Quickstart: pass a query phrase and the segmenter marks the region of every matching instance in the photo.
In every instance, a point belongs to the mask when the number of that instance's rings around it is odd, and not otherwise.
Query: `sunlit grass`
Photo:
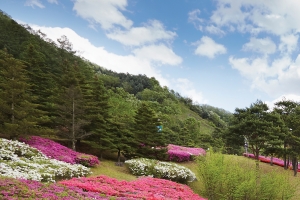
[[[129,181],[137,179],[137,177],[131,174],[129,170],[125,165],[121,167],[120,166],[116,166],[114,161],[106,160],[102,160],[100,165],[96,167],[92,168],[91,167],[92,174],[88,176],[92,176],[105,175],[120,180],[124,180]]]

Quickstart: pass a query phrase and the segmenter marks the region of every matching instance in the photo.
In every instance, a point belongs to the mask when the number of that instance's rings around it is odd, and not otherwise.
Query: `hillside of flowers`
[[[4,139],[0,139],[0,199],[8,200],[17,199],[61,199],[65,200],[86,199],[114,199],[118,200],[133,199],[161,200],[166,199],[177,199],[186,200],[190,199],[201,200],[205,199],[193,192],[188,186],[167,180],[148,177],[143,177],[133,181],[120,181],[106,176],[90,177],[89,178],[83,177],[90,173],[90,169],[80,164],[73,164],[49,158],[51,154],[56,156],[69,151],[64,152],[60,151],[60,146],[54,143],[48,141],[48,144],[54,145],[53,148],[47,148],[48,156],[44,155],[40,150],[22,142],[15,141]],[[195,179],[194,174],[188,169],[182,169],[174,164],[155,161],[150,161],[156,163],[153,169],[160,173],[160,178],[164,178],[164,176],[172,176],[175,172],[176,176],[188,179]],[[33,136],[33,140],[40,141],[40,146],[48,140]],[[60,158],[68,158],[66,155]],[[63,179],[63,181],[55,182]]]
[[[21,179],[33,180],[45,182],[54,182],[59,179],[65,178],[80,177],[90,174],[90,169],[82,165],[78,164],[73,165],[65,162],[54,159],[50,159],[37,149],[29,146],[29,145],[21,142],[4,139],[0,137],[0,176]]]
[[[61,181],[60,183],[67,186],[77,187],[81,188],[85,191],[92,192],[98,192],[104,195],[115,197],[122,197],[125,199],[135,199],[158,200],[169,200],[173,199],[190,200],[205,200],[205,199],[196,194],[186,185],[181,184],[166,180],[149,177],[142,177],[136,180],[132,181],[120,181],[116,179],[110,178],[106,176],[97,176],[99,177],[79,178],[73,178],[69,180]]]
[[[169,143],[168,148],[167,146],[168,150],[169,160],[176,162],[181,162],[193,160],[195,156],[201,156],[206,154],[206,152],[204,149],[200,148],[192,148],[186,147],[170,144]]]
[[[163,162],[156,160],[143,158],[139,158],[137,159],[133,159],[125,161],[125,163],[129,168],[132,174],[138,176],[150,176],[152,177],[165,179],[177,182],[184,183],[191,182],[195,180],[196,178],[195,174],[189,169],[183,166],[173,163],[167,162]]]
[[[49,139],[44,138],[36,136],[31,136],[28,138],[22,138],[19,140],[39,150],[44,154],[50,158],[66,162],[72,164],[81,164],[88,167],[93,167],[99,164],[100,163],[98,159],[98,157],[91,155],[86,154],[77,152],[60,144]]]
[[[274,157],[272,159],[274,165],[278,165],[279,166],[284,167],[284,160]],[[271,161],[271,157],[265,156],[261,156],[260,154],[259,159],[261,162],[270,163]],[[243,155],[246,157],[248,157],[254,159],[255,159],[255,158],[254,154],[251,154],[247,153],[249,154],[244,153]],[[298,170],[296,171],[300,172],[300,165],[298,165]],[[292,165],[290,164],[289,168],[292,169]]]

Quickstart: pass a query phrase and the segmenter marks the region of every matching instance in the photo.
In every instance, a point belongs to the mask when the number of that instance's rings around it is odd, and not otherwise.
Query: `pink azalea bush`
[[[194,148],[186,147],[170,144],[169,143],[168,148],[167,146],[168,150],[169,160],[179,162],[181,162],[193,160],[193,157],[198,156],[205,155],[206,153],[206,151],[204,149],[200,148]]]
[[[283,167],[284,167],[284,160],[274,157],[273,158],[273,164],[276,165]],[[261,162],[270,163],[271,161],[271,157],[263,156],[259,155],[259,159]],[[254,154],[251,154],[247,153],[249,154],[244,153],[243,155],[246,157],[252,158],[255,159],[255,158]],[[300,165],[298,165],[298,172],[300,172]],[[290,163],[289,168],[292,169],[292,165]]]
[[[143,177],[133,181],[122,181],[102,175],[102,176],[86,178],[73,178],[69,180],[61,181],[60,183],[67,186],[76,187],[82,188],[84,191],[93,192],[98,192],[102,194],[107,196],[118,197],[122,197],[125,199],[136,199],[159,200],[173,199],[188,200],[192,199],[195,200],[206,200],[197,194],[196,194],[186,185],[176,183],[171,181],[160,179],[153,178],[149,177]]]
[[[36,136],[32,136],[27,139],[23,138],[19,140],[39,150],[44,154],[50,158],[66,162],[72,164],[81,164],[88,167],[92,167],[97,165],[100,163],[98,159],[98,157],[91,155],[86,154],[77,152],[60,144],[49,139],[44,138]]]
[[[88,192],[84,191],[80,188],[73,186],[65,186],[60,184],[54,183],[48,184],[44,184],[40,182],[31,180],[20,179],[4,178],[0,178],[0,199],[4,200],[23,199],[38,199],[59,200],[57,199],[63,200],[67,200],[90,199],[109,199],[108,197],[104,197],[99,194],[101,193],[88,191]]]

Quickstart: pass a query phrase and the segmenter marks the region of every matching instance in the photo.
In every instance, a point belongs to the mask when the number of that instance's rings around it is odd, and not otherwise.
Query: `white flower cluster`
[[[140,176],[144,175],[148,176],[152,176],[158,178],[162,178],[171,180],[187,182],[187,181],[191,182],[195,180],[196,178],[195,174],[189,169],[181,165],[169,162],[163,162],[155,160],[143,158],[139,158],[137,159],[133,159],[125,161],[132,173],[132,174]]]
[[[2,138],[0,141],[0,176],[10,177],[15,178],[19,178],[32,180],[50,182],[55,182],[55,178],[64,178],[79,177],[84,176],[90,173],[90,169],[82,165],[78,164],[72,165],[68,163],[48,158],[38,150],[29,146],[27,144],[16,141],[7,140]]]

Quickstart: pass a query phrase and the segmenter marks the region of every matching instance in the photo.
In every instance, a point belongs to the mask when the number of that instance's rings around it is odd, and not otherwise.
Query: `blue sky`
[[[150,77],[155,77],[161,84],[180,93],[183,97],[189,97],[199,104],[207,104],[233,112],[235,108],[244,108],[259,99],[267,103],[272,107],[273,103],[284,98],[300,101],[300,58],[299,53],[300,11],[300,1],[290,0],[275,0],[269,1],[251,0],[106,0],[0,0],[0,8],[18,22],[28,24],[33,28],[46,33],[47,37],[55,41],[63,35],[67,36],[72,43],[75,50],[79,50],[81,56],[105,68],[118,72],[127,72],[131,74],[144,74]]]

